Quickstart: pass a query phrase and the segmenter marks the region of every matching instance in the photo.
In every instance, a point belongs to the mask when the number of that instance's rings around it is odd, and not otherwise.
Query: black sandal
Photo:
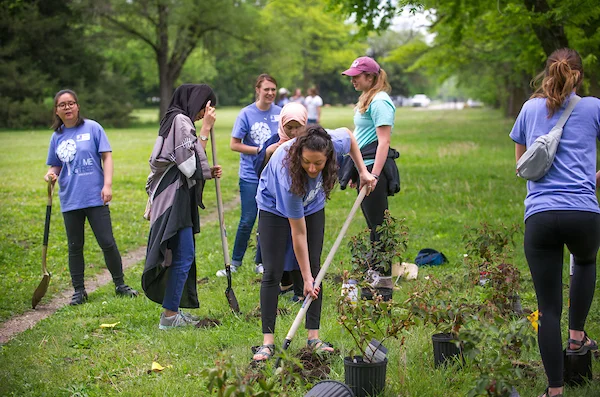
[[[563,397],[563,393],[557,394],[553,396],[550,396],[549,391],[549,387],[547,387],[547,388],[543,394],[538,397]]]
[[[566,351],[566,355],[571,356],[582,356],[588,353],[588,351],[594,351],[598,350],[598,346],[597,342],[588,337],[584,331],[584,339],[580,341],[569,338],[567,342],[568,344]],[[580,347],[576,349],[570,349],[570,344],[574,344]],[[591,343],[587,344],[588,340]]]
[[[333,349],[334,349],[332,344],[325,342],[320,339],[316,338],[317,339],[313,339],[307,340],[307,347],[313,351],[316,352],[321,353],[319,352],[328,353],[333,353],[333,350],[327,350],[328,348]]]
[[[254,363],[261,363],[265,362],[272,357],[275,351],[275,345],[273,344],[266,344],[252,349],[255,356],[256,355],[261,355],[265,358],[261,359],[252,359],[253,364]]]

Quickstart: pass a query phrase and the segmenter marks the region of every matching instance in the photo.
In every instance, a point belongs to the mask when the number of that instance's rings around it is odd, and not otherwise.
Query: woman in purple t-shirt
[[[595,194],[596,182],[596,142],[600,134],[600,99],[586,96],[578,102],[564,127],[562,137],[553,163],[547,174],[538,181],[527,181],[527,197],[525,201],[525,225],[524,248],[537,296],[540,321],[538,332],[539,346],[548,381],[548,387],[542,397],[562,396],[564,383],[563,372],[564,365],[561,337],[563,251],[565,244],[574,257],[574,271],[570,287],[569,330],[566,354],[579,356],[598,349],[597,343],[586,335],[584,327],[594,294],[596,279],[596,258],[600,242],[600,212]],[[541,85],[523,107],[510,134],[515,144],[515,152],[517,161],[538,136],[548,133],[556,123],[572,97],[580,87],[584,76],[581,58],[577,52],[566,47],[552,53],[547,61]]]
[[[308,127],[305,134],[281,145],[275,152],[261,175],[257,195],[257,202],[259,210],[259,238],[262,249],[264,271],[261,286],[260,296],[263,342],[252,359],[260,362],[269,359],[274,353],[274,333],[280,281],[283,272],[287,245],[291,234],[293,249],[301,271],[304,284],[304,296],[310,294],[314,299],[306,314],[306,328],[308,332],[308,347],[316,350],[329,352],[333,351],[330,345],[320,340],[319,334],[322,294],[319,288],[313,288],[314,279],[320,270],[320,259],[323,243],[325,219],[324,206],[337,180],[336,155],[349,153],[355,162],[359,171],[361,185],[373,186],[375,179],[368,171],[363,161],[355,139],[347,129],[334,131],[330,134],[317,124]]]
[[[241,213],[231,257],[231,272],[235,272],[241,266],[256,219],[258,211],[255,198],[258,185],[258,178],[253,166],[255,158],[263,148],[263,146],[272,136],[277,134],[277,130],[281,108],[273,103],[277,94],[277,82],[273,77],[267,74],[262,74],[257,77],[255,87],[256,101],[242,110],[236,119],[232,132],[230,144],[231,151],[240,152],[239,182],[241,209]],[[260,248],[258,245],[255,260],[255,273],[262,273],[263,269],[261,262]],[[225,277],[226,273],[223,268],[215,273],[219,277]]]
[[[45,177],[46,181],[58,179],[60,190],[59,194],[68,242],[69,266],[74,293],[69,304],[76,305],[84,303],[88,298],[84,285],[84,226],[87,219],[104,254],[105,261],[114,281],[117,295],[135,297],[139,293],[124,283],[122,260],[113,235],[110,213],[108,204],[112,198],[112,185],[113,169],[112,150],[102,126],[93,120],[83,119],[80,115],[77,94],[71,90],[61,90],[54,97],[54,121],[52,126],[54,132],[51,138],[47,161],[50,167]]]

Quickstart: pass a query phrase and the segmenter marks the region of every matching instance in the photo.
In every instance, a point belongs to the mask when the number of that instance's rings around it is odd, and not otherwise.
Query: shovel
[[[232,287],[232,282],[230,264],[226,231],[224,221],[224,214],[220,184],[220,179],[215,177],[217,205],[220,227],[221,239],[228,285],[225,291],[225,295],[229,305],[235,313],[240,313],[240,310],[238,302]],[[210,129],[210,135],[211,147],[212,151],[213,165],[218,165],[216,154],[216,146],[213,129]]]
[[[343,225],[333,246],[330,251],[313,284],[314,288],[318,288],[319,287],[336,252],[339,247],[344,236],[353,218],[364,198],[368,187],[363,186],[353,205],[349,215]],[[285,350],[289,347],[294,336],[303,319],[304,319],[307,311],[313,299],[310,295],[307,295],[284,341],[282,349]],[[279,367],[280,359],[279,357],[276,364],[276,368]]]
[[[32,302],[32,308],[35,309],[37,305],[45,295],[50,281],[51,275],[47,270],[46,261],[47,263],[47,252],[49,236],[50,222],[51,217],[52,197],[54,183],[51,178],[48,182],[48,194],[44,232],[42,252],[42,270],[43,276],[41,282],[33,293]]]

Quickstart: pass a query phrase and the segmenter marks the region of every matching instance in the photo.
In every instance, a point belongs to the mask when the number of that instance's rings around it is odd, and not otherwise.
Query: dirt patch
[[[197,328],[210,328],[215,327],[221,324],[221,323],[218,319],[210,318],[206,317],[208,318],[201,318],[197,324],[196,325]]]
[[[69,303],[73,291],[69,289],[59,294],[49,301],[43,301],[37,306],[35,310],[29,310],[22,314],[14,316],[9,319],[0,325],[0,344],[5,344],[17,334],[34,327],[40,321],[50,316]],[[145,259],[146,250],[146,246],[142,246],[133,250],[122,256],[123,266],[125,270]],[[107,268],[102,273],[98,274],[94,279],[86,280],[86,290],[88,294],[93,292],[100,287],[112,282],[112,278]],[[218,215],[216,209],[202,218],[202,223],[210,223],[218,220]],[[224,205],[224,211],[226,212],[235,208],[240,203],[239,196],[236,199],[229,202]]]
[[[279,370],[280,379],[286,378],[291,379],[298,377],[302,379],[304,383],[315,383],[321,380],[328,379],[331,371],[330,365],[331,363],[331,357],[339,353],[336,349],[333,353],[317,352],[307,347],[303,347],[293,356],[298,360],[301,365],[297,365],[296,362],[281,362],[282,366]],[[256,380],[264,377],[264,373],[262,372],[265,368],[267,362],[256,362],[252,361],[248,368],[247,379]],[[251,351],[255,354],[260,348],[260,346],[253,346]],[[277,351],[275,356],[270,360],[277,360]]]

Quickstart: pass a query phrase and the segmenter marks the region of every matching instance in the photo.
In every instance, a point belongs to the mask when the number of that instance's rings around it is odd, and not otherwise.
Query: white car
[[[411,102],[413,107],[428,107],[431,102],[431,101],[426,95],[422,94],[418,94],[413,97]]]

